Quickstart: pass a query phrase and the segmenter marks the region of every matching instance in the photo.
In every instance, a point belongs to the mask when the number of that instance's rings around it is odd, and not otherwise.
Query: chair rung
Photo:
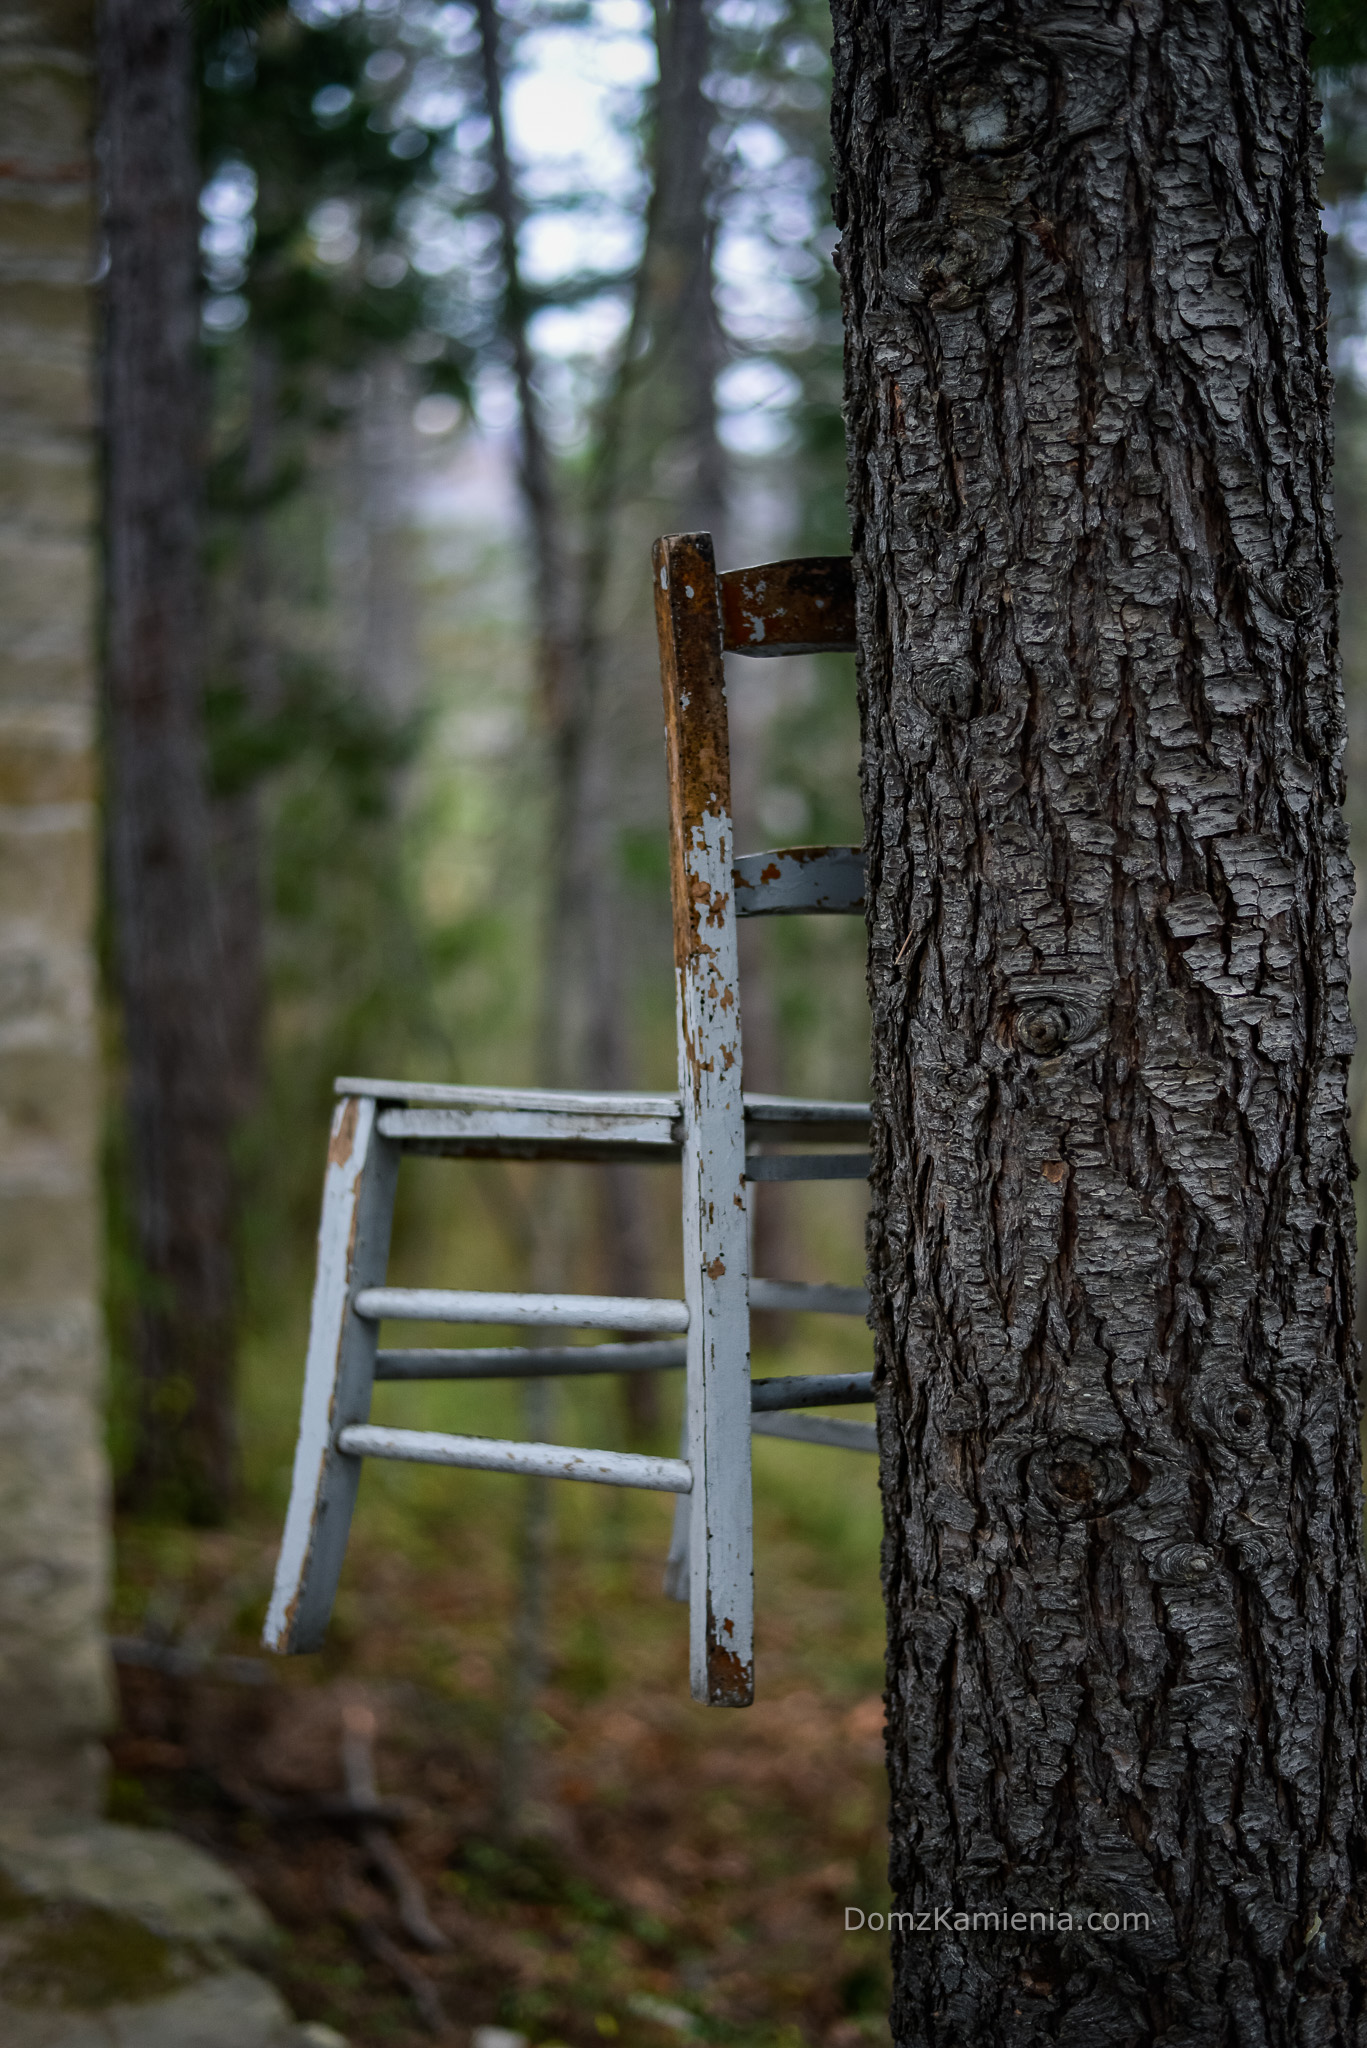
[[[746,1178],[753,1183],[867,1180],[871,1163],[867,1153],[851,1154],[746,1154]]]
[[[759,1310],[865,1316],[869,1307],[866,1289],[832,1285],[792,1283],[755,1279],[750,1282],[749,1295],[751,1309]]]
[[[354,1298],[355,1313],[367,1320],[379,1321],[387,1319],[541,1327],[564,1327],[650,1333],[681,1332],[688,1328],[688,1312],[684,1301],[641,1298],[376,1287],[363,1290]]]
[[[683,1341],[663,1341],[655,1343],[559,1346],[536,1349],[500,1347],[495,1348],[382,1350],[376,1354],[376,1381],[531,1379],[572,1375],[616,1374],[684,1368],[687,1350]]]
[[[813,1406],[856,1404],[873,1401],[873,1373],[853,1374],[786,1376],[751,1381],[751,1413],[789,1410]]]
[[[336,1445],[344,1454],[564,1479],[674,1493],[690,1493],[694,1480],[690,1466],[682,1460],[661,1457],[355,1424],[341,1430]]]
[[[780,1414],[761,1414],[752,1418],[752,1434],[779,1438],[874,1454],[878,1452],[877,1432],[874,1425],[826,1417]]]

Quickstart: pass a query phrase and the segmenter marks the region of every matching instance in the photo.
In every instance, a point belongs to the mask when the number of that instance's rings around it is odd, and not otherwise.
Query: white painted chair
[[[693,533],[657,542],[653,563],[668,747],[680,1093],[595,1095],[340,1079],[326,1174],[310,1335],[292,1491],[264,1641],[287,1654],[319,1647],[333,1604],[364,1458],[381,1457],[662,1490],[680,1496],[667,1583],[689,1597],[692,1696],[711,1705],[746,1706],[753,1697],[751,1431],[874,1451],[873,1426],[792,1412],[871,1400],[869,1373],[750,1380],[749,1318],[752,1308],[864,1315],[864,1289],[755,1280],[749,1276],[747,1182],[866,1178],[867,1152],[792,1151],[795,1146],[867,1144],[868,1106],[743,1094],[736,917],[863,912],[863,858],[858,848],[803,848],[733,857],[723,651],[765,657],[854,646],[853,597],[848,561],[819,557],[717,575],[710,536]],[[397,1173],[402,1155],[653,1161],[682,1164],[685,1291],[682,1300],[389,1288],[385,1282]],[[673,1458],[378,1427],[367,1421],[375,1380],[520,1378],[685,1368],[684,1454]],[[379,1324],[403,1320],[610,1332],[647,1341],[492,1349],[378,1349]]]

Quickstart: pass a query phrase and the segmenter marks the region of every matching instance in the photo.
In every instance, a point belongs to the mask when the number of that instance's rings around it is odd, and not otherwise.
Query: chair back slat
[[[865,865],[863,848],[835,846],[789,848],[738,856],[732,868],[737,917],[810,914],[824,915],[861,913],[864,909]]]
[[[720,580],[724,646],[727,651],[760,658],[822,651],[853,651],[856,645],[854,594],[851,562],[848,557],[808,557],[724,572]]]

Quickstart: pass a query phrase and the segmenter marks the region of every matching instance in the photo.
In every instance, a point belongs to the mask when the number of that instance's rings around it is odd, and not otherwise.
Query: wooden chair
[[[864,1450],[877,1449],[873,1427],[793,1412],[872,1399],[870,1373],[749,1379],[749,1319],[751,1308],[864,1315],[864,1289],[776,1282],[749,1277],[747,1182],[866,1178],[868,1153],[793,1151],[804,1144],[867,1144],[868,1106],[743,1094],[736,917],[863,912],[863,861],[859,848],[800,848],[733,856],[723,652],[766,657],[854,646],[853,594],[848,560],[809,558],[717,575],[708,534],[663,538],[654,549],[655,597],[667,734],[680,1091],[670,1096],[507,1090],[341,1079],[328,1156],[310,1334],[292,1489],[264,1641],[279,1652],[309,1651],[321,1643],[336,1591],[364,1458],[378,1457],[642,1487],[680,1496],[669,1577],[689,1598],[692,1695],[711,1705],[745,1706],[754,1698],[750,1442],[752,1430]],[[685,1287],[683,1300],[390,1288],[385,1282],[397,1172],[402,1155],[653,1161],[681,1164]],[[516,1378],[685,1368],[685,1442],[678,1458],[378,1427],[367,1420],[375,1380]],[[612,1332],[647,1340],[536,1348],[380,1350],[379,1323],[405,1320]]]

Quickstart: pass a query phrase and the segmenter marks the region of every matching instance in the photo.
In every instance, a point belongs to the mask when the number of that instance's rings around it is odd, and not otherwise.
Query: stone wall
[[[108,1573],[107,1476],[101,1437],[102,1362],[97,1163],[99,1080],[92,939],[97,871],[95,621],[97,571],[93,332],[96,229],[91,140],[94,94],[92,7],[87,0],[10,0],[0,13],[0,538],[0,1810],[92,1811],[99,1799],[101,1731],[111,1695],[102,1624]]]

